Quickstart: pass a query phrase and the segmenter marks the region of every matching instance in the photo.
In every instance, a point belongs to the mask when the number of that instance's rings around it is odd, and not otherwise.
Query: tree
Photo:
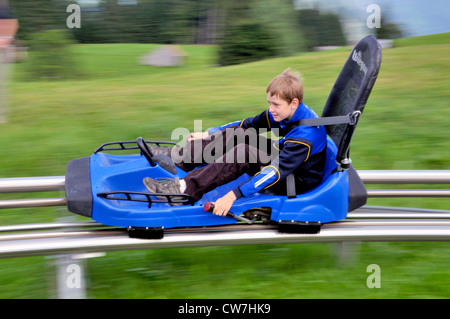
[[[288,56],[304,50],[305,46],[304,35],[298,22],[297,13],[291,0],[281,0],[277,1],[267,0],[256,0],[258,1],[253,1],[249,9],[251,16],[262,24],[264,28],[276,41],[276,50],[278,56]]]
[[[304,35],[307,49],[312,50],[318,46],[328,46],[335,45],[333,46],[345,45],[346,41],[338,15],[331,13],[321,14],[318,9],[307,9],[305,10],[299,10],[298,15],[299,22]]]
[[[290,0],[273,1],[269,0],[230,0],[224,7],[225,17],[226,15],[223,40],[219,42],[221,48],[219,51],[219,64],[224,65],[246,62],[274,56],[287,56],[303,50],[304,45],[303,36],[299,26],[293,4]]]
[[[219,56],[219,64],[224,65],[228,65],[254,61],[269,57],[272,57],[276,55],[276,51],[275,40],[269,33],[265,31],[261,24],[254,22],[238,22],[226,29],[223,39],[220,45]]]
[[[398,24],[391,22],[390,22],[382,16],[381,19],[381,23],[380,21],[381,27],[379,28],[375,28],[375,36],[379,39],[394,39],[402,37],[403,33]]]
[[[47,30],[56,29],[63,29],[67,28],[66,23],[67,15],[66,10],[68,2],[61,0],[10,0],[14,8],[19,21],[19,31],[18,29],[17,37],[24,40],[29,40],[31,34]]]
[[[71,45],[73,44],[73,40],[69,31],[62,29],[56,29],[54,30],[47,30],[35,33],[33,33],[28,42],[30,46],[31,50],[26,68],[31,78],[37,79],[42,78],[61,79],[76,78],[82,76],[81,72],[77,69],[76,58],[71,49]]]

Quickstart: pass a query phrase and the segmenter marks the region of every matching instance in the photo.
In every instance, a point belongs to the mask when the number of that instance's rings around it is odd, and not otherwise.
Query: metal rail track
[[[373,171],[367,170],[361,170],[357,172],[365,184],[450,184],[450,170],[402,170],[398,171],[380,170]],[[65,176],[55,176],[53,177],[33,177],[11,178],[0,178],[0,193],[21,193],[34,192],[63,191],[65,188]],[[379,190],[373,189],[368,189],[368,197],[450,197],[450,190],[444,189],[392,189],[388,190],[384,189]],[[63,197],[55,198],[23,199],[4,200],[0,200],[0,209],[15,208],[46,207],[47,206],[66,206],[66,199]]]
[[[129,238],[126,229],[107,227],[94,222],[75,222],[4,226],[0,228],[0,258],[46,255],[72,254],[110,251],[168,248],[235,245],[305,243],[357,241],[450,241],[450,211],[407,209],[402,209],[386,207],[364,207],[348,215],[346,220],[323,225],[319,234],[289,234],[279,233],[276,226],[261,224],[246,225],[238,224],[222,226],[166,229],[164,239],[141,239]],[[391,218],[385,219],[386,214]]]
[[[164,239],[141,239],[129,238],[125,229],[108,227],[94,222],[65,222],[40,224],[0,226],[0,258],[110,251],[186,247],[235,245],[327,242],[362,241],[450,241],[450,211],[442,210],[419,209],[365,206],[349,214],[346,220],[323,225],[319,234],[280,234],[275,226],[262,224],[245,225],[239,224],[224,226],[166,229]],[[365,184],[450,184],[450,171],[357,171]],[[0,193],[10,193],[64,191],[65,177],[51,177],[15,178],[0,179]],[[413,189],[409,190],[368,190],[369,197],[450,197],[450,191],[440,189],[434,190],[428,189],[422,190]],[[66,205],[65,197],[57,198],[0,200],[0,208],[21,208]]]

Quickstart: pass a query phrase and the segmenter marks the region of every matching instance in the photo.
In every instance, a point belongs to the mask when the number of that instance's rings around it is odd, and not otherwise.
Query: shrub
[[[228,65],[241,63],[259,60],[267,57],[271,57],[275,56],[277,51],[275,38],[265,31],[262,25],[258,23],[247,22],[245,23],[238,23],[229,27],[225,31],[224,36],[220,45],[219,56],[219,64],[224,65]]]
[[[59,79],[79,77],[81,74],[78,69],[75,62],[76,58],[70,47],[74,42],[69,37],[68,31],[55,29],[34,33],[28,43],[30,47],[29,61],[27,66],[27,70],[31,78],[44,78]]]

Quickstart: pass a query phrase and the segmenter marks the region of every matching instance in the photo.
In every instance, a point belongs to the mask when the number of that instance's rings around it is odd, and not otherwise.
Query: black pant
[[[252,176],[261,170],[261,166],[267,166],[278,155],[278,151],[273,145],[272,141],[258,134],[257,130],[235,127],[230,127],[215,133],[205,139],[190,141],[183,148],[177,147],[173,148],[170,155],[178,167],[189,172],[184,178],[187,187],[185,193],[190,195],[196,201],[201,199],[204,194],[220,186],[230,182],[236,179],[245,173]]]

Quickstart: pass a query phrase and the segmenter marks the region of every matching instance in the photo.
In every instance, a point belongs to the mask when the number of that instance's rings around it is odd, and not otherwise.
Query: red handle
[[[206,202],[204,205],[204,209],[206,212],[210,212],[212,213],[214,209],[214,204],[210,202]],[[233,218],[241,219],[240,217],[236,217],[233,213],[229,212],[225,215],[225,216]]]
[[[207,212],[213,212],[214,208],[214,204],[210,203],[211,202],[206,202],[204,205],[204,210]]]

